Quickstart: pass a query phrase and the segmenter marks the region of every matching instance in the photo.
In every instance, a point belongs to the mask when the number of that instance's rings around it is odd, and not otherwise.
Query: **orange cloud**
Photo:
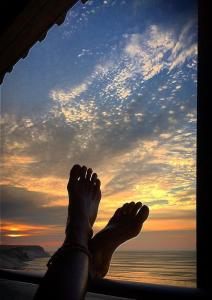
[[[9,155],[2,157],[4,158],[3,165],[5,165],[7,167],[13,166],[18,164],[19,165],[25,165],[37,162],[38,161],[34,159],[34,158],[30,156],[16,155]]]
[[[39,236],[47,234],[57,233],[62,231],[61,228],[61,226],[54,226],[50,225],[42,226],[30,224],[26,224],[10,222],[6,221],[0,225],[0,230],[2,234],[2,236],[12,237]]]
[[[5,222],[0,226],[2,227],[0,227],[2,231],[13,231],[11,232],[20,231],[28,231],[32,230],[30,231],[37,230],[43,230],[47,228],[47,226],[42,226],[32,225],[24,224],[9,222]]]
[[[196,226],[196,221],[193,219],[174,219],[158,220],[150,219],[149,221],[147,220],[144,226],[145,231],[176,231],[183,230],[181,231],[188,230],[195,230]]]

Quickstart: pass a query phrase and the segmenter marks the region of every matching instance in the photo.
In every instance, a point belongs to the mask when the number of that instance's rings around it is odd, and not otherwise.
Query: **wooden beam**
[[[60,25],[64,21],[67,11],[79,0],[31,0],[20,15],[16,17],[14,21],[0,37],[0,85],[6,72],[10,72],[16,62],[22,58],[26,57],[30,49],[37,41],[41,41],[46,35],[48,30],[55,24]]]

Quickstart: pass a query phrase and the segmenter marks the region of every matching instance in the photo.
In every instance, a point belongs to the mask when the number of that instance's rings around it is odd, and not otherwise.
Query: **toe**
[[[114,216],[116,218],[118,218],[119,217],[121,212],[121,208],[119,208],[115,211]]]
[[[95,195],[94,199],[98,201],[102,200],[101,199],[101,189],[100,191],[101,181],[98,179],[96,179],[96,184],[94,186],[94,191]]]
[[[142,203],[141,202],[137,202],[134,206],[131,211],[131,216],[134,217],[137,215],[139,209],[141,209],[142,205]]]
[[[135,202],[130,202],[130,203],[127,209],[127,212],[130,216],[135,206]]]
[[[111,219],[111,220],[116,222],[117,221],[118,221],[121,214],[121,208],[118,208],[115,212]]]
[[[92,170],[90,167],[87,171],[86,178],[89,182],[91,180]]]
[[[68,185],[67,187],[69,188],[71,183],[75,181],[79,178],[79,174],[81,169],[81,166],[77,164],[75,165],[74,165],[70,171],[69,182],[68,180]]]
[[[74,165],[70,171],[70,180],[74,180],[78,178],[79,176],[79,171],[81,170],[81,166],[77,164],[75,165]]]
[[[83,166],[80,171],[79,174],[80,180],[84,180],[86,176],[87,167],[85,166]]]
[[[95,184],[97,179],[97,174],[95,173],[92,174],[91,183],[94,184]]]
[[[140,222],[142,223],[147,219],[149,214],[149,210],[148,206],[144,205],[143,204],[142,208],[141,208],[136,216],[137,221],[140,223]]]
[[[101,181],[98,179],[96,179],[96,189],[99,190],[101,185]]]
[[[120,213],[122,215],[126,215],[128,211],[129,203],[125,203],[121,208]]]

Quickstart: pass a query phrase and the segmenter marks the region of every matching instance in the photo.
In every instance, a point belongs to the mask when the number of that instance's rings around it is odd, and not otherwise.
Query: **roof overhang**
[[[42,41],[45,37],[49,29],[55,24],[59,25],[62,24],[65,19],[67,11],[80,0],[17,0],[13,0],[2,9],[0,14],[4,14],[1,19],[0,40],[0,84],[1,84],[6,73],[12,71],[14,65],[22,58],[26,57],[31,47],[38,41]],[[84,4],[87,0],[82,1]]]

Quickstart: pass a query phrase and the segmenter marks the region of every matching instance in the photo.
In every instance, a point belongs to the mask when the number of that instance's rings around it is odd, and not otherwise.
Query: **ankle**
[[[78,222],[70,222],[70,223],[67,227],[66,231],[66,235],[64,243],[66,244],[73,243],[79,244],[83,246],[88,247],[88,243],[91,238],[92,238],[93,232],[93,231],[89,223],[90,222],[80,222],[76,221]]]

